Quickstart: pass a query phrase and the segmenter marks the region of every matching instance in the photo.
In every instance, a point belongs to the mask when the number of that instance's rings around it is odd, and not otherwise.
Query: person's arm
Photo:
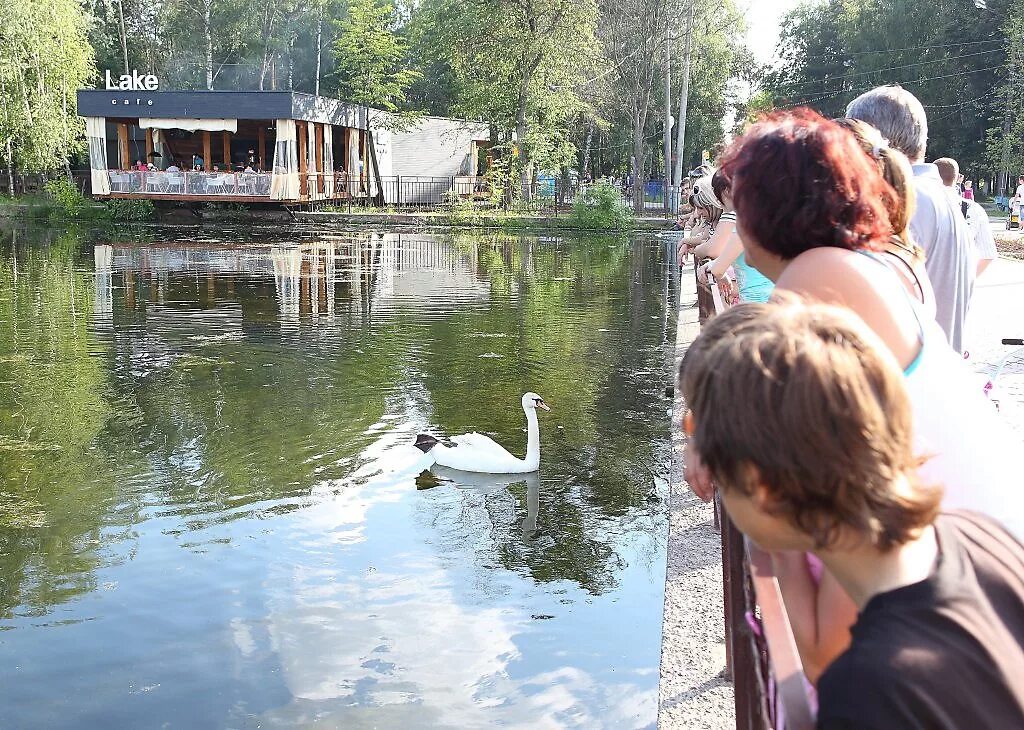
[[[704,226],[694,228],[691,236],[683,236],[677,242],[677,254],[680,260],[686,261],[690,253],[707,240],[710,234],[710,229]]]
[[[976,276],[980,276],[998,255],[995,239],[992,233],[990,221],[988,215],[980,205],[976,205],[975,214],[978,218],[978,224],[975,231],[975,243],[978,261]]]
[[[857,617],[857,607],[827,570],[823,571],[820,583],[812,577],[806,554],[798,552],[772,552],[773,566],[806,676],[812,684],[816,684],[822,673],[850,645],[850,630]]]
[[[737,234],[732,233],[719,256],[715,259],[709,271],[716,279],[723,277],[728,269],[733,265],[743,251],[742,243]]]
[[[694,249],[694,254],[702,258],[718,258],[735,229],[735,224],[729,222],[723,223],[720,221],[715,227],[713,232],[708,240]]]

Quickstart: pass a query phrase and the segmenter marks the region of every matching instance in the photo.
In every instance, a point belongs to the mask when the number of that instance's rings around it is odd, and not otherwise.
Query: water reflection
[[[668,456],[666,322],[667,285],[658,248],[635,239],[548,240],[471,234],[298,233],[283,241],[243,232],[228,242],[171,236],[142,243],[42,229],[7,231],[0,247],[0,469],[0,679],[8,690],[1,709],[18,726],[135,726],[169,720],[179,726],[270,725],[472,727],[484,725],[630,727],[654,722],[665,518],[659,496]],[[432,488],[418,488],[414,433],[485,431],[514,452],[526,448],[519,398],[527,389],[543,392],[557,407],[541,424],[542,466],[539,474],[489,478],[435,468]]]

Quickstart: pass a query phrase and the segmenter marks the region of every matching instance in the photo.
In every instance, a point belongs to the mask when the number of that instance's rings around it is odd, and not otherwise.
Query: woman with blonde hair
[[[858,144],[875,163],[885,180],[896,193],[896,197],[883,200],[893,232],[884,245],[882,252],[903,265],[894,267],[913,296],[919,300],[930,317],[935,315],[935,297],[925,269],[925,257],[923,249],[914,242],[910,230],[910,223],[916,207],[916,197],[913,185],[913,172],[909,161],[903,153],[889,145],[879,130],[864,121],[850,118],[834,119],[836,124],[852,133]]]

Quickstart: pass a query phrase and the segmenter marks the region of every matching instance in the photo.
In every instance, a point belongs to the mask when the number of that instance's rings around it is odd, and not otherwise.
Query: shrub
[[[594,230],[621,230],[630,227],[633,221],[632,214],[625,204],[616,188],[604,181],[600,181],[586,189],[575,201],[572,216],[573,225],[580,228]]]
[[[143,199],[112,199],[105,202],[109,216],[114,220],[122,222],[140,222],[150,220],[155,216],[155,207],[152,201]]]
[[[50,210],[50,216],[80,217],[88,206],[88,202],[72,181],[66,178],[52,179],[45,183],[44,188],[48,197],[53,201],[53,206]]]
[[[449,222],[455,225],[471,225],[477,222],[479,216],[479,212],[474,202],[471,198],[466,198],[461,196],[454,190],[450,190],[446,195],[450,211]]]

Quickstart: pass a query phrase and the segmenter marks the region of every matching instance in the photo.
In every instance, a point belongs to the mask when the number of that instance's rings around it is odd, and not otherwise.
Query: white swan
[[[522,397],[522,406],[527,418],[528,441],[525,459],[518,459],[500,445],[487,436],[475,432],[452,437],[449,444],[427,434],[417,435],[416,448],[433,457],[436,464],[461,471],[497,474],[528,473],[538,470],[540,459],[539,429],[536,408],[550,410],[544,399],[535,393],[529,392]]]

